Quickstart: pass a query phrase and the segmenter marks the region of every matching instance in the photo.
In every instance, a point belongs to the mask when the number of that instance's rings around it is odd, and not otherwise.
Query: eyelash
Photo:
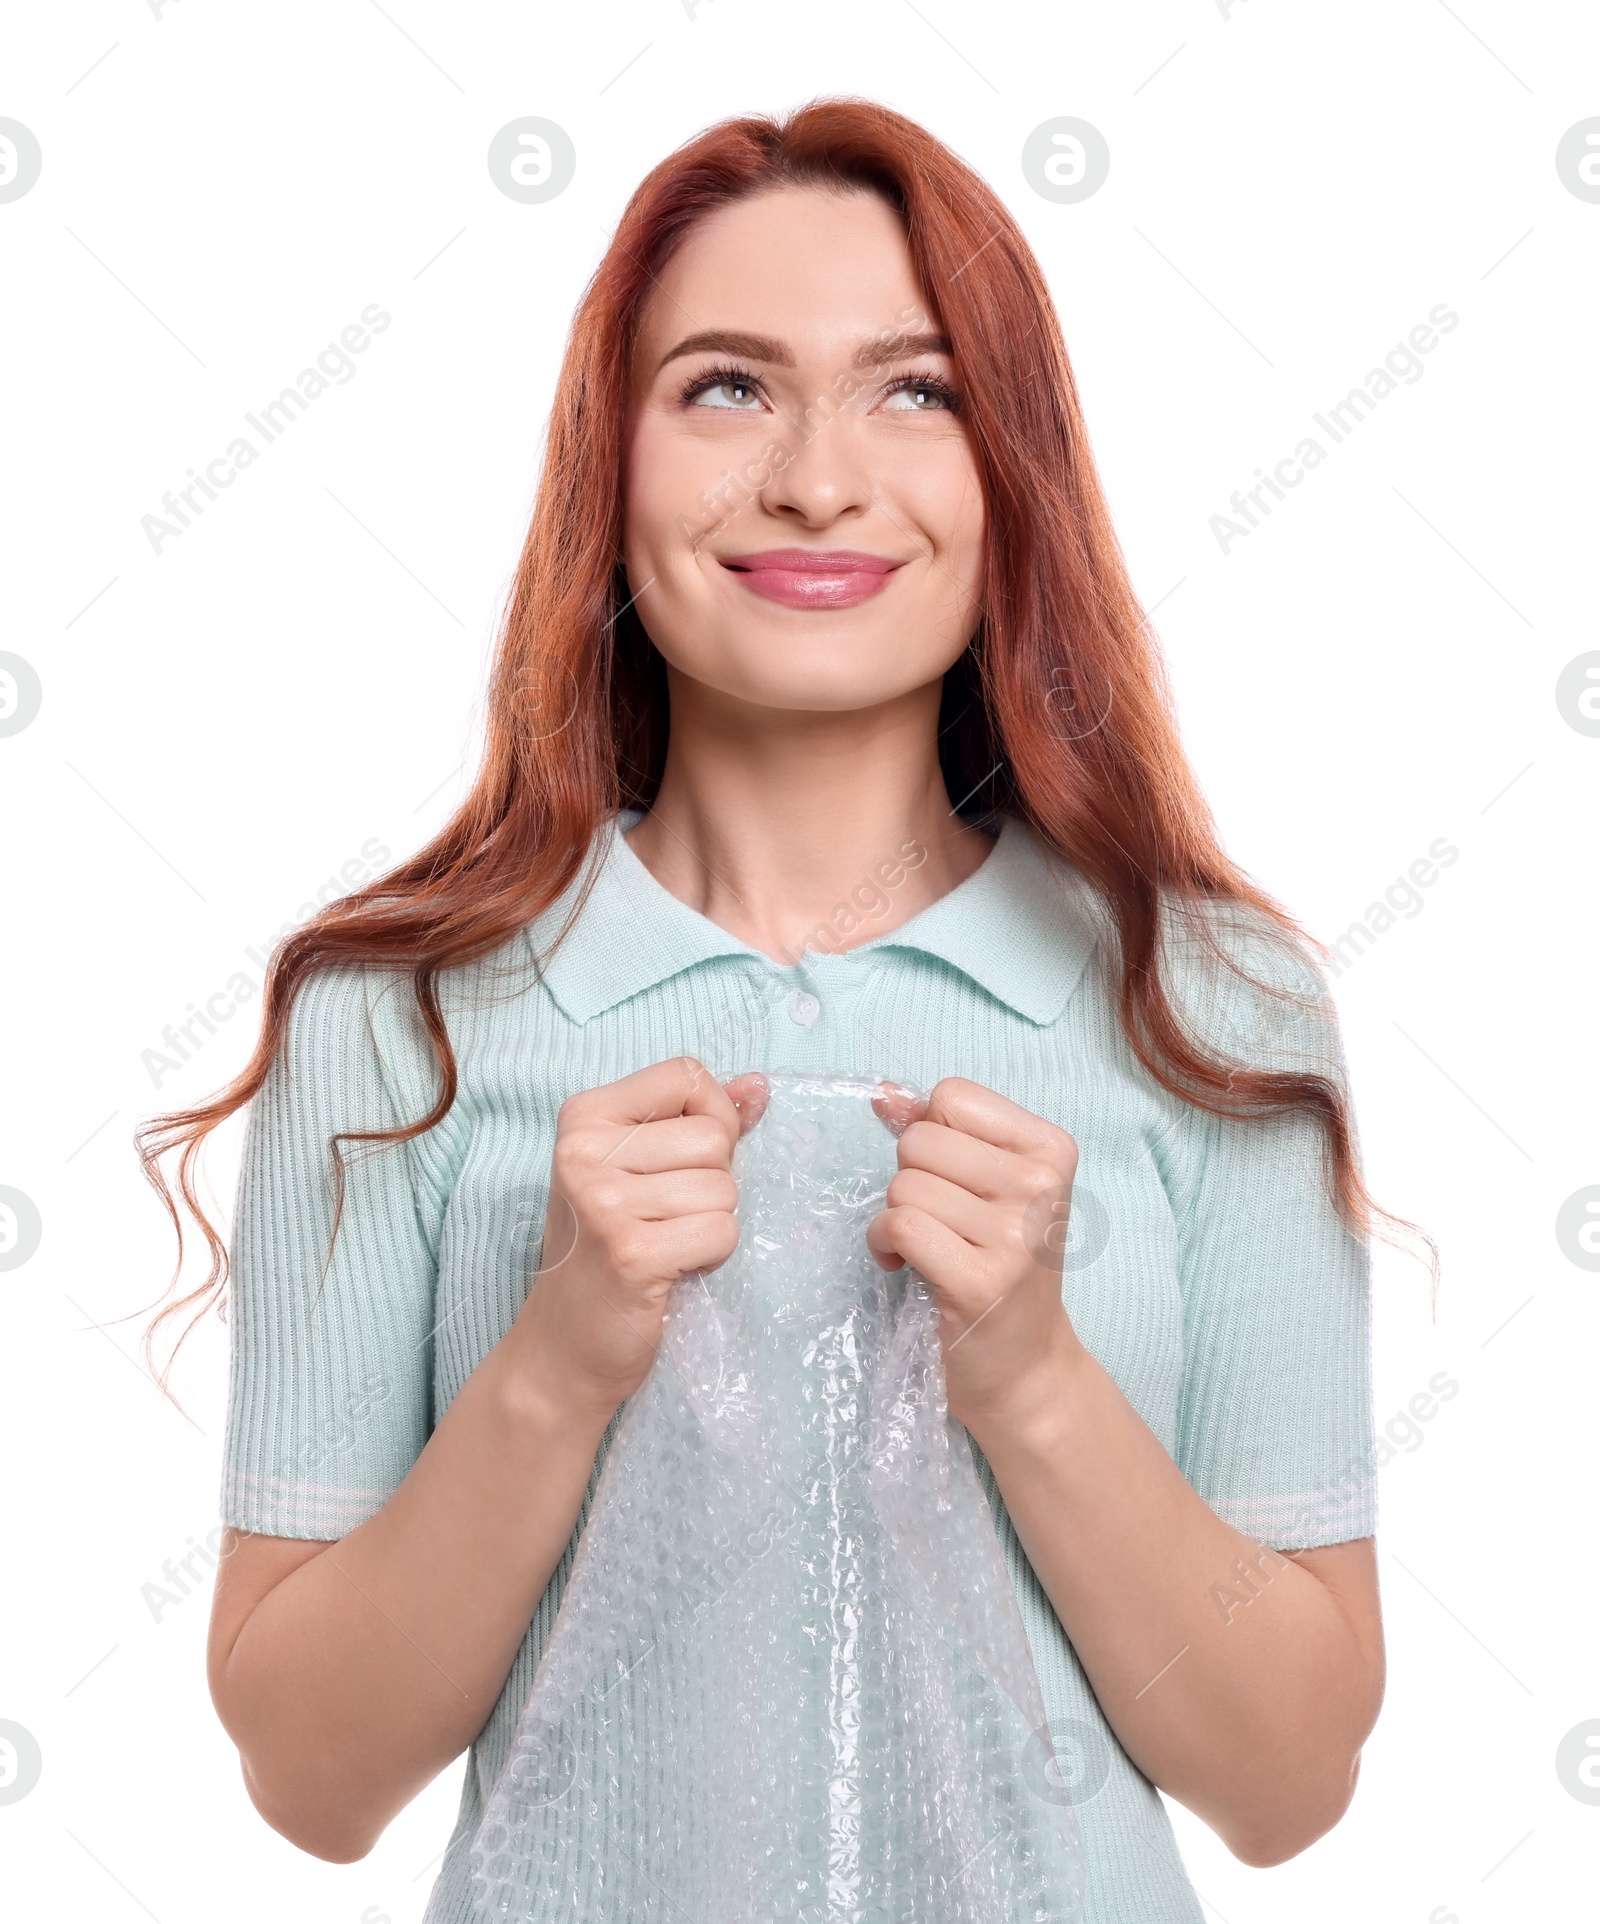
[[[721,365],[691,376],[680,389],[680,403],[687,406],[702,393],[721,385],[742,385],[760,392],[760,384],[747,368],[731,365]],[[898,378],[885,390],[885,394],[918,389],[924,389],[939,396],[946,410],[954,415],[960,413],[960,398],[952,386],[939,376],[930,374],[912,374]]]

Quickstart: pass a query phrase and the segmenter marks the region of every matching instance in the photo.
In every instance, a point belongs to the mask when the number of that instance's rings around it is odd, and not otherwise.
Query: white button
[[[814,995],[804,990],[796,992],[792,999],[789,1012],[793,1020],[802,1027],[809,1028],[815,1021],[820,1011],[820,1000]]]

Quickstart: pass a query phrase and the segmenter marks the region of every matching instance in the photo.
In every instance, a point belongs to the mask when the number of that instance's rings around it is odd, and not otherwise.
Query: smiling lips
[[[789,548],[721,558],[723,566],[738,576],[744,586],[763,598],[796,608],[831,609],[853,606],[882,591],[901,563],[884,556],[849,550],[825,551]]]

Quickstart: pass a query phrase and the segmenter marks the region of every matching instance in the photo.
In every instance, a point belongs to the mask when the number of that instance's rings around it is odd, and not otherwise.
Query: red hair
[[[1290,943],[1328,953],[1226,856],[1181,746],[1160,657],[1131,585],[1092,458],[1057,315],[1038,263],[998,195],[918,124],[871,102],[828,98],[779,118],[735,118],[704,131],[656,166],[634,193],[577,309],[554,401],[542,478],[492,667],[482,768],[456,815],[411,860],[322,910],[277,945],[266,977],[261,1035],[247,1067],[210,1102],[148,1120],[136,1133],[141,1160],[176,1226],[181,1276],[184,1225],[160,1161],[181,1144],[177,1191],[202,1230],[212,1263],[204,1284],[160,1310],[144,1337],[148,1357],[159,1325],[195,1304],[185,1336],[227,1285],[227,1249],[195,1197],[196,1158],[208,1134],[255,1096],[283,1040],[296,990],[316,970],[369,963],[409,971],[441,1077],[435,1107],[403,1129],[347,1139],[402,1141],[436,1126],[457,1096],[457,1065],[438,1001],[440,973],[491,953],[549,905],[578,874],[599,827],[621,805],[649,806],[661,776],[668,722],[664,670],[633,607],[621,566],[623,434],[633,343],[657,277],[692,225],[738,198],[792,185],[879,193],[902,217],[915,270],[951,348],[987,506],[986,594],[976,638],[946,678],[939,745],[949,794],[1013,812],[1087,877],[1112,919],[1117,1016],[1135,1057],[1165,1090],[1212,1113],[1256,1117],[1308,1111],[1321,1124],[1329,1193],[1348,1228],[1367,1235],[1378,1217],[1413,1230],[1373,1204],[1360,1175],[1342,1077],[1251,1068],[1216,1054],[1179,1017],[1163,975],[1168,902],[1207,940],[1215,906],[1242,910]],[[1101,717],[1078,730],[1051,725],[1060,716]]]

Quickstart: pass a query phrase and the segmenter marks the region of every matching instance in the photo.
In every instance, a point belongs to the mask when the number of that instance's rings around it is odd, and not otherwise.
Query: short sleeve
[[[230,1373],[221,1498],[222,1521],[242,1530],[295,1538],[335,1540],[371,1517],[391,1495],[425,1446],[430,1424],[436,1249],[415,1189],[416,1165],[406,1145],[340,1144],[347,1170],[343,1220],[324,1276],[336,1195],[329,1141],[338,1131],[393,1127],[421,1113],[402,1114],[376,1038],[366,971],[338,968],[307,977],[295,995],[285,1042],[249,1110],[230,1250]]]
[[[1325,1186],[1322,1125],[1305,1111],[1256,1120],[1215,1116],[1186,1104],[1164,1143],[1161,1159],[1177,1222],[1185,1349],[1175,1460],[1193,1487],[1224,1520],[1269,1548],[1307,1548],[1372,1535],[1377,1525],[1376,1454],[1372,1410],[1370,1250],[1341,1220]],[[1209,966],[1184,970],[1191,1014],[1223,1053],[1254,1066],[1309,1071],[1326,1076],[1348,1095],[1345,1060],[1335,1011],[1319,972],[1275,938],[1229,945],[1247,973]]]

